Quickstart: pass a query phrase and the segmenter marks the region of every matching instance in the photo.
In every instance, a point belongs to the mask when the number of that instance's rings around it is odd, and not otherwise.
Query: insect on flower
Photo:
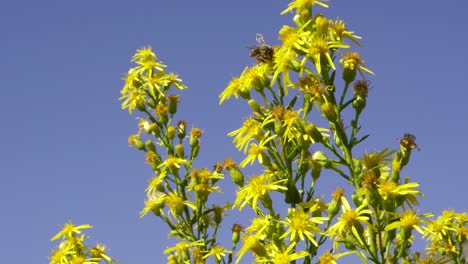
[[[259,44],[258,46],[249,47],[247,47],[251,49],[251,51],[249,55],[251,57],[256,57],[257,62],[262,63],[267,62],[271,62],[273,59],[274,55],[274,51],[272,47],[266,44],[262,35],[258,33],[256,35],[256,39]]]

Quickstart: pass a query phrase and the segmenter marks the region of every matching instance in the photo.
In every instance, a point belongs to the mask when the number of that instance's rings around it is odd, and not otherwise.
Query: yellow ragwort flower
[[[286,190],[288,189],[283,185],[288,179],[273,181],[273,173],[265,173],[260,175],[251,177],[249,183],[247,184],[238,191],[236,200],[234,203],[233,207],[238,207],[241,211],[247,204],[251,204],[254,211],[258,211],[258,200],[261,200],[262,203],[267,202],[270,198],[268,193],[271,191]]]
[[[92,228],[92,226],[88,224],[81,225],[77,226],[74,225],[71,220],[64,224],[64,225],[61,231],[54,236],[51,240],[53,241],[58,239],[61,238],[65,238],[69,239],[76,236],[77,234],[81,234],[82,233],[81,230],[86,229]]]
[[[289,7],[282,12],[281,11],[281,15],[285,14],[292,11],[292,10],[296,9],[296,14],[300,14],[303,11],[310,11],[310,8],[314,5],[319,5],[325,8],[329,8],[327,7],[329,6],[322,2],[330,1],[328,0],[320,0],[322,1],[316,0],[294,0],[287,6]]]
[[[329,230],[329,234],[333,236],[339,236],[344,237],[348,234],[352,234],[358,241],[360,245],[364,245],[364,242],[362,240],[362,230],[358,231],[358,229],[362,229],[362,223],[370,227],[372,226],[369,222],[369,216],[373,212],[367,208],[367,199],[358,208],[354,209],[351,208],[346,198],[343,196],[341,197],[342,207],[342,215],[338,218],[338,222],[333,225]]]
[[[289,241],[296,242],[300,240],[305,240],[305,237],[307,237],[309,241],[317,247],[318,247],[318,243],[315,239],[315,235],[320,233],[320,229],[317,224],[323,224],[323,221],[329,219],[326,217],[314,217],[310,215],[317,209],[317,206],[313,206],[306,212],[302,209],[297,210],[294,208],[290,209],[288,217],[282,223],[289,228],[280,238],[283,238],[289,236]]]

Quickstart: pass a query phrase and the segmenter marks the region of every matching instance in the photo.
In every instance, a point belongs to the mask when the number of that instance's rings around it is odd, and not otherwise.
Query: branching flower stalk
[[[356,50],[360,45],[361,38],[348,29],[344,21],[328,18],[317,12],[315,8],[329,8],[325,0],[293,0],[281,14],[294,13],[293,25],[284,25],[279,31],[280,44],[270,46],[259,33],[256,38],[259,45],[251,47],[250,57],[256,58],[252,65],[244,68],[239,76],[233,78],[219,96],[219,103],[223,104],[232,97],[244,101],[252,111],[239,128],[229,133],[235,147],[247,156],[238,163],[229,157],[216,162],[213,169],[192,167],[201,149],[202,130],[196,127],[187,132],[188,122],[176,119],[180,97],[178,93],[186,89],[178,75],[166,72],[167,66],[161,62],[150,47],[139,49],[131,60],[137,65],[129,70],[121,93],[122,109],[139,113],[138,132],[129,137],[128,144],[145,153],[146,162],[154,172],[146,190],[146,200],[140,216],[151,214],[163,221],[170,229],[169,236],[180,241],[163,251],[167,256],[167,263],[243,263],[249,254],[254,263],[318,263],[322,264],[335,263],[340,259],[354,254],[363,263],[465,263],[464,243],[468,238],[467,213],[458,213],[448,210],[435,219],[431,213],[420,213],[417,207],[420,196],[419,183],[401,177],[401,172],[408,163],[414,149],[418,149],[415,136],[408,134],[404,135],[397,150],[386,149],[356,154],[355,147],[362,144],[368,136],[361,133],[361,117],[367,105],[370,82],[368,78],[374,75]],[[232,226],[232,245],[224,247],[217,237],[227,210],[250,210],[255,214],[245,229],[239,223]],[[236,200],[225,204],[210,204],[213,192],[222,192],[218,182],[224,179],[223,172],[228,174],[237,190]],[[332,194],[322,193],[321,184],[324,177],[335,179],[338,185],[347,186],[346,190],[338,186]],[[416,252],[411,249],[417,234],[429,241],[426,252]],[[245,177],[242,169],[253,165],[259,173]],[[73,263],[59,257],[53,252],[50,263]],[[61,234],[68,238],[70,231]]]

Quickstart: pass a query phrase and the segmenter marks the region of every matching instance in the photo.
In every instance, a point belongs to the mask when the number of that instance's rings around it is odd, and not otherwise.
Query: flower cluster
[[[63,225],[63,229],[50,240],[54,241],[60,239],[60,244],[54,249],[52,251],[49,257],[50,261],[50,264],[68,264],[83,263],[96,264],[105,262],[106,263],[116,263],[117,261],[106,254],[106,246],[98,242],[94,247],[89,247],[84,244],[85,236],[82,232],[82,230],[92,228],[92,226],[88,224],[76,226],[70,221]]]
[[[209,168],[194,168],[193,164],[200,150],[203,131],[197,127],[187,131],[187,121],[175,119],[180,101],[178,92],[186,88],[176,74],[165,72],[167,67],[148,46],[138,50],[131,60],[137,64],[128,71],[121,94],[122,108],[131,113],[138,111],[138,132],[129,137],[128,143],[144,153],[146,162],[154,173],[148,183],[144,205],[139,216],[154,215],[170,228],[169,236],[179,241],[166,249],[167,263],[175,264],[190,263],[242,263],[252,253],[253,263],[312,263],[329,264],[352,254],[365,263],[464,263],[468,237],[468,214],[446,211],[435,220],[432,213],[420,213],[417,207],[421,194],[418,182],[400,176],[402,171],[408,164],[414,149],[418,149],[415,135],[405,134],[396,148],[370,151],[359,154],[362,148],[356,149],[369,137],[361,132],[361,116],[366,108],[371,82],[366,78],[373,74],[357,51],[361,38],[348,28],[343,20],[328,18],[316,11],[315,7],[328,8],[327,0],[293,0],[281,14],[294,13],[293,25],[285,25],[278,31],[280,45],[268,45],[259,33],[256,37],[259,46],[251,47],[250,57],[254,58],[252,65],[245,67],[240,76],[233,78],[219,96],[220,105],[233,97],[244,101],[252,111],[239,128],[229,133],[236,148],[246,156],[238,163],[229,157]],[[113,262],[104,252],[105,247],[100,244],[91,250],[82,245],[81,229],[91,227],[86,225],[76,227],[69,223],[54,239],[62,238],[61,244],[51,255],[52,263],[96,263],[100,261]],[[216,237],[228,210],[250,210],[253,215],[245,230],[239,223],[232,226],[232,244],[229,250]],[[219,182],[224,179],[224,173],[228,174],[237,190],[233,203],[208,205],[221,190]],[[411,248],[417,234],[430,241],[425,253],[416,252]],[[330,195],[321,186],[323,178],[333,179],[338,188]],[[245,177],[243,170],[254,165],[255,176]]]

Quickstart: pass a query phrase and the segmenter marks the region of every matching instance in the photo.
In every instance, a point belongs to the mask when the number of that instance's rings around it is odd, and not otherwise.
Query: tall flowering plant
[[[448,210],[438,217],[417,211],[418,199],[422,196],[418,183],[400,176],[417,144],[412,134],[403,135],[397,148],[357,154],[356,147],[362,144],[369,135],[361,135],[361,115],[366,108],[370,83],[368,77],[374,74],[365,64],[355,47],[359,47],[360,37],[347,28],[344,20],[330,19],[314,10],[328,7],[324,0],[294,0],[281,14],[294,13],[293,25],[284,25],[279,32],[280,45],[269,46],[260,34],[257,35],[258,46],[251,47],[250,56],[257,60],[253,65],[245,68],[239,76],[232,79],[219,96],[220,105],[233,97],[245,101],[252,112],[237,130],[228,133],[237,149],[246,155],[239,163],[228,157],[211,168],[195,168],[193,164],[201,148],[202,129],[197,128],[187,129],[187,121],[177,119],[179,93],[186,89],[178,75],[169,72],[150,47],[139,49],[131,60],[137,64],[125,76],[125,85],[121,91],[122,109],[139,113],[138,132],[129,137],[129,144],[144,152],[146,163],[155,171],[146,189],[146,199],[140,216],[153,215],[169,227],[169,236],[180,241],[163,251],[167,256],[167,263],[242,263],[246,254],[252,254],[254,263],[337,263],[339,259],[353,254],[364,263],[464,263],[463,243],[468,237],[468,214]],[[254,214],[249,226],[243,227],[236,224],[232,227],[232,245],[222,245],[217,235],[227,210],[243,210],[247,208]],[[231,203],[211,205],[210,195],[221,190],[219,183],[228,174],[237,190],[237,198]],[[347,190],[339,187],[331,194],[322,193],[319,184],[323,176],[341,178]],[[417,252],[411,249],[416,235],[429,241],[425,252]],[[245,177],[243,169],[249,166],[260,168],[261,174]],[[53,257],[51,263],[72,263],[58,261]]]

